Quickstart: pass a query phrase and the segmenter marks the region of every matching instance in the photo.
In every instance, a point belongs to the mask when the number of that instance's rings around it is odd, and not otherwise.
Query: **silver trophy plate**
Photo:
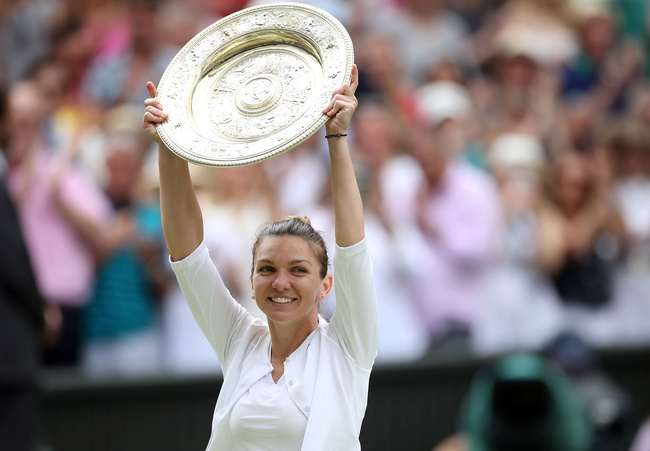
[[[319,130],[329,118],[321,113],[329,103],[334,88],[349,81],[354,58],[352,41],[343,25],[335,18],[321,9],[298,3],[276,3],[244,9],[222,19],[203,30],[183,47],[165,70],[158,87],[157,96],[169,117],[167,121],[156,126],[161,139],[175,154],[192,163],[210,167],[237,167],[255,163],[274,157],[295,147]]]

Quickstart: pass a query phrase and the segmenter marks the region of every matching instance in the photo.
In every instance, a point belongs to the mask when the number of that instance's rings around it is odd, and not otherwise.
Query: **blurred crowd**
[[[343,23],[351,35],[360,72],[359,102],[350,137],[364,202],[376,276],[381,332],[378,362],[409,362],[459,341],[478,356],[542,350],[562,336],[575,336],[591,348],[649,345],[650,333],[650,223],[650,7],[642,0],[303,0],[330,12]],[[46,366],[74,365],[98,374],[167,370],[181,372],[218,370],[219,365],[188,310],[168,264],[161,229],[157,188],[156,150],[141,128],[146,81],[157,83],[174,56],[196,33],[230,13],[266,2],[238,0],[3,0],[0,4],[0,76],[8,107],[2,130],[0,173],[16,208],[38,288],[45,301],[44,322],[39,338]],[[326,142],[321,131],[297,148],[262,164],[230,169],[191,168],[206,222],[206,241],[233,295],[256,315],[260,314],[250,297],[251,246],[258,226],[286,214],[307,215],[320,230],[332,230]],[[334,312],[335,298],[320,308],[326,317]]]

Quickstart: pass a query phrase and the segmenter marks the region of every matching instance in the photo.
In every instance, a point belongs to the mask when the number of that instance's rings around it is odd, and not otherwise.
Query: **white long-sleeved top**
[[[291,399],[308,420],[301,449],[311,451],[360,450],[359,435],[366,408],[370,373],[376,356],[378,343],[377,306],[373,283],[373,271],[366,239],[350,247],[336,247],[334,259],[334,285],[337,302],[336,312],[329,323],[319,317],[319,326],[310,336],[309,341],[292,353],[285,361],[284,374]],[[250,387],[273,369],[269,359],[271,342],[268,324],[252,316],[231,297],[209,255],[207,248],[203,242],[195,251],[183,260],[171,263],[184,295],[197,322],[215,351],[223,369],[224,380],[215,408],[208,451],[229,449],[227,428],[224,419],[237,401]],[[262,442],[259,449],[265,449]]]

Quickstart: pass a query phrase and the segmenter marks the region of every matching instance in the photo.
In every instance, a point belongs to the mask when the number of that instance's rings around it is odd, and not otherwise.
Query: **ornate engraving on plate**
[[[214,86],[208,108],[211,119],[211,130],[216,134],[229,139],[251,140],[279,131],[304,112],[311,97],[313,78],[308,63],[289,53],[275,52],[264,54],[245,60],[247,67],[245,71],[240,70],[238,65],[218,79]],[[237,81],[241,72],[251,76],[242,82]],[[240,82],[240,88],[236,90],[228,87],[236,86]]]
[[[173,151],[183,158],[195,164],[223,167],[251,164],[273,157],[298,145],[325,124],[327,118],[320,113],[329,101],[332,92],[338,85],[348,82],[353,59],[352,43],[344,27],[334,18],[320,9],[296,3],[279,3],[248,8],[225,18],[202,31],[183,48],[169,65],[159,84],[158,97],[170,116],[168,121],[157,126],[161,139]]]

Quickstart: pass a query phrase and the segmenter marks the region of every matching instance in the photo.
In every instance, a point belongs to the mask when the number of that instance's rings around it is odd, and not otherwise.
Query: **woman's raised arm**
[[[151,98],[145,100],[146,109],[143,119],[143,129],[158,143],[159,151],[160,195],[162,222],[166,245],[173,261],[177,261],[186,257],[194,251],[203,240],[203,221],[201,212],[190,176],[188,163],[173,153],[162,141],[157,133],[155,125],[164,122],[169,116],[163,112],[163,106],[156,98],[156,87],[151,81],[146,84]]]
[[[365,236],[362,201],[352,163],[346,136],[339,136],[345,134],[358,104],[355,94],[358,84],[358,70],[355,64],[352,68],[350,84],[340,86],[333,93],[331,102],[323,113],[330,117],[326,124],[326,131],[329,148],[331,167],[332,188],[335,217],[335,239],[337,244],[342,247],[348,247],[361,241]]]

